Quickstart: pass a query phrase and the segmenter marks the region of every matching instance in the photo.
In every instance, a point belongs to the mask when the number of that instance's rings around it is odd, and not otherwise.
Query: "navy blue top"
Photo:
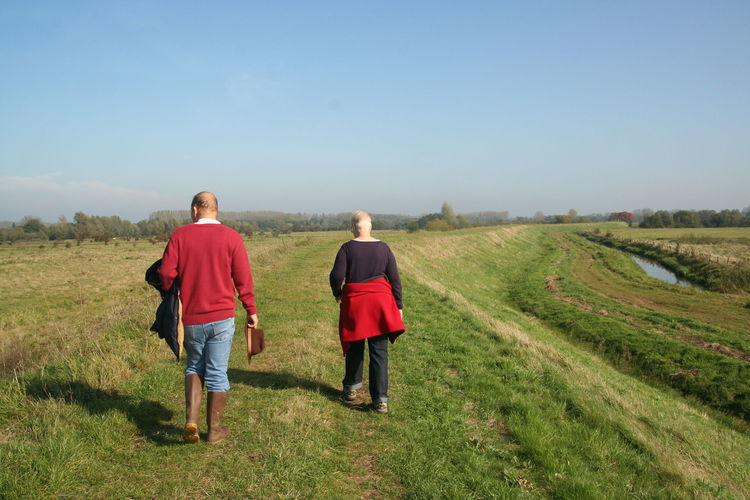
[[[342,295],[342,283],[363,283],[384,276],[390,282],[395,300],[399,309],[403,309],[401,284],[395,258],[387,244],[381,241],[364,241],[350,240],[342,245],[338,252],[332,269],[329,276],[330,285],[334,296],[338,297]]]

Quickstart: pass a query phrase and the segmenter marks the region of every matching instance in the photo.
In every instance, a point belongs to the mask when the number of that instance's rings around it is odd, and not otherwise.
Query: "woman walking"
[[[333,295],[340,304],[339,333],[345,360],[345,376],[343,380],[343,399],[351,404],[357,400],[356,391],[362,387],[363,373],[364,345],[366,339],[369,347],[369,390],[375,412],[388,413],[388,340],[393,343],[398,336],[404,332],[401,286],[395,258],[387,244],[371,236],[372,224],[371,217],[366,211],[355,211],[353,215],[351,228],[354,238],[342,245],[336,257],[329,279]]]

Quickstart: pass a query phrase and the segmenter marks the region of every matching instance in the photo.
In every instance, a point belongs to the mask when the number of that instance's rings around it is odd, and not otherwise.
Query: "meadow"
[[[255,275],[260,321],[267,334],[267,350],[247,365],[243,336],[236,336],[229,371],[232,388],[225,418],[233,433],[225,443],[186,445],[180,441],[183,421],[182,368],[164,343],[148,331],[159,297],[142,279],[146,268],[162,255],[163,243],[123,241],[52,246],[22,245],[0,247],[0,327],[0,496],[4,498],[52,497],[177,498],[230,497],[271,498],[750,498],[750,294],[685,289],[647,277],[626,254],[577,234],[597,228],[618,238],[663,239],[660,233],[607,224],[597,226],[563,225],[505,226],[442,232],[376,232],[394,249],[402,275],[407,331],[391,348],[391,412],[384,416],[339,401],[343,361],[337,337],[337,308],[326,278],[337,249],[350,236],[343,232],[258,236],[245,240]],[[726,249],[750,237],[749,230],[737,229],[730,236],[691,230],[687,238],[725,238],[709,244],[730,256],[743,257]]]

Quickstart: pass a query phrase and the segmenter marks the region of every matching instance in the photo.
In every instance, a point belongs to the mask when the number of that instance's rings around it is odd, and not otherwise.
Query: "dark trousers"
[[[366,339],[369,346],[369,390],[373,402],[388,402],[388,350],[389,334],[384,334]],[[343,380],[344,392],[362,388],[365,339],[350,343],[350,348],[345,357],[345,376]]]

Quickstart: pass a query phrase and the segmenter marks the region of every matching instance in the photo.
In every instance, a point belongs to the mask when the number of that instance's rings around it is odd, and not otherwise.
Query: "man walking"
[[[184,330],[184,347],[187,354],[187,366],[185,373],[186,423],[183,433],[183,441],[191,443],[200,441],[198,426],[203,383],[207,390],[207,409],[208,443],[216,443],[229,436],[229,429],[221,424],[229,387],[227,368],[234,332],[235,288],[246,312],[248,327],[258,327],[252,277],[246,249],[239,233],[223,225],[217,220],[218,204],[216,196],[209,192],[200,192],[194,196],[191,205],[191,216],[193,223],[176,229],[166,246],[159,272],[164,290],[169,290],[175,279],[179,280]]]

